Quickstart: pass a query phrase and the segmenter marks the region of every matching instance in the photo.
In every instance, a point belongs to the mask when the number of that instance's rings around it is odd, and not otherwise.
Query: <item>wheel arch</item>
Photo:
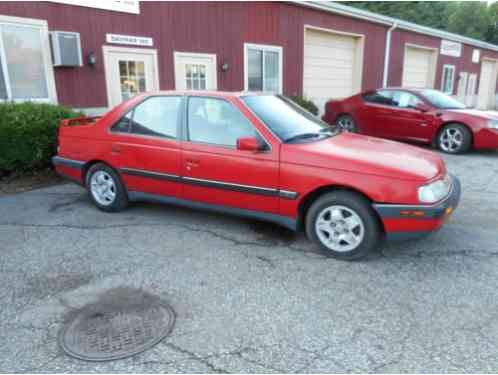
[[[451,121],[447,121],[440,124],[436,131],[432,141],[433,146],[436,147],[438,146],[438,139],[441,132],[446,126],[453,125],[459,125],[463,126],[468,130],[471,137],[471,140],[470,147],[474,147],[474,135],[472,130],[470,126],[463,122],[457,121],[453,121],[449,120]]]
[[[119,176],[120,175],[117,170],[116,168],[115,168],[107,162],[101,159],[92,159],[84,164],[81,170],[81,178],[84,186],[86,186],[86,180],[87,174],[90,168],[94,165],[100,163],[105,165],[114,170],[118,175]]]
[[[328,185],[322,186],[306,194],[300,201],[298,206],[297,227],[296,225],[298,231],[303,231],[305,224],[306,216],[309,209],[314,202],[323,195],[331,192],[342,191],[353,193],[362,197],[372,204],[374,200],[370,198],[367,194],[359,190],[349,186],[335,184],[333,185]],[[372,207],[372,211],[377,220],[382,231],[385,232],[385,228],[381,219],[377,212]]]

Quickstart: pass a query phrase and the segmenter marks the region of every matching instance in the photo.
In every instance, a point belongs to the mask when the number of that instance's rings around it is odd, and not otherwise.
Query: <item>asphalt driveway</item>
[[[365,261],[353,263],[327,259],[315,253],[305,238],[273,225],[161,205],[135,204],[119,215],[102,213],[92,206],[81,188],[70,184],[0,198],[0,372],[301,372],[498,372],[498,152],[482,152],[463,156],[445,156],[450,171],[462,179],[463,201],[453,217],[441,231],[422,241],[384,245],[381,250]],[[66,315],[113,288],[144,288],[170,302],[178,315],[171,335],[153,349],[131,358],[112,362],[92,363],[66,357],[57,346],[57,334]]]

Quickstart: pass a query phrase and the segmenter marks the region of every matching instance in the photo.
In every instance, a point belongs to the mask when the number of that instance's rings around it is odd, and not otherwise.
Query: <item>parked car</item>
[[[161,92],[139,95],[116,107],[100,119],[64,120],[59,129],[59,150],[53,161],[57,171],[87,188],[90,198],[99,209],[110,212],[123,210],[130,201],[153,201],[211,210],[274,222],[296,231],[304,230],[326,255],[344,259],[355,259],[363,256],[376,247],[384,235],[389,239],[407,239],[418,238],[440,228],[460,201],[460,185],[458,179],[449,175],[441,158],[432,152],[390,141],[337,131],[284,97],[260,94],[208,92]]]
[[[416,89],[388,88],[364,92],[341,101],[329,101],[326,105],[326,109],[323,119],[330,124],[336,124],[344,130],[383,138],[406,141],[420,142],[436,146],[444,152],[454,154],[467,152],[470,148],[479,149],[498,148],[498,112],[481,111],[468,108],[458,101],[440,91],[429,89]]]

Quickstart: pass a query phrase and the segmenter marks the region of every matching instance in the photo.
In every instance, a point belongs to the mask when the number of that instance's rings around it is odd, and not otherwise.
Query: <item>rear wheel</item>
[[[306,218],[306,233],[309,239],[318,244],[322,253],[327,256],[347,260],[352,260],[364,257],[378,245],[381,237],[381,230],[377,219],[369,202],[361,196],[350,192],[339,191],[337,192],[327,193],[314,202],[308,211]]]
[[[470,149],[472,141],[472,136],[470,132],[464,125],[458,124],[451,124],[447,125],[439,132],[437,142],[439,149],[447,153],[454,154],[465,153]]]
[[[98,163],[92,166],[91,166],[86,175],[86,185],[88,192],[90,198],[99,209],[108,212],[115,212],[120,211],[127,207],[128,201],[126,190],[118,174],[110,167],[102,163]]]
[[[343,131],[356,133],[358,130],[356,124],[354,120],[350,115],[345,114],[339,116],[336,121],[336,125]]]

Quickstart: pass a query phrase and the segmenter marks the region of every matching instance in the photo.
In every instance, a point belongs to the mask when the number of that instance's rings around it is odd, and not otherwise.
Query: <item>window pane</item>
[[[392,100],[392,92],[388,91],[375,91],[377,92],[370,93],[363,96],[363,99],[368,102],[373,103],[387,105],[395,105]]]
[[[177,134],[177,125],[182,99],[179,97],[152,97],[137,105],[134,110],[132,128],[132,132],[138,134],[154,136],[163,136],[171,138],[176,138]]]
[[[9,74],[12,93],[14,99],[47,98],[48,92],[44,68],[45,66],[42,53],[41,35],[39,29],[27,27],[22,27],[11,25],[3,25],[1,29],[7,62],[7,66]]]
[[[124,116],[114,125],[112,126],[111,130],[114,132],[129,132],[131,123],[132,111],[130,111]]]
[[[393,92],[392,99],[394,104],[401,108],[413,108],[417,106],[419,104],[420,100],[415,96],[414,95],[407,92],[399,91],[395,91],[397,92]]]
[[[263,91],[262,61],[263,55],[262,51],[258,50],[248,49],[248,87],[249,91]]]
[[[188,112],[188,118],[189,138],[191,141],[236,147],[237,139],[241,137],[258,137],[257,133],[253,126],[245,116],[240,111],[224,100],[209,98],[193,97],[189,99]]]
[[[264,90],[272,92],[280,92],[279,81],[279,54],[276,52],[266,51],[264,54],[265,73],[264,82]]]

